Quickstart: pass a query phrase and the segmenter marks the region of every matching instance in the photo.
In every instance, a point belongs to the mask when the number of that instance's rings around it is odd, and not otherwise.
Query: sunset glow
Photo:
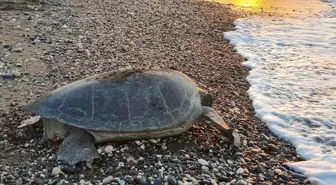
[[[262,7],[262,6],[261,2],[263,1],[257,0],[236,0],[236,3],[234,3],[238,6],[248,8],[258,8]]]
[[[275,13],[286,14],[292,14],[290,15],[297,14],[310,15],[319,13],[322,10],[326,10],[330,8],[326,4],[319,1],[313,2],[309,1],[309,2],[302,0],[208,0],[211,1],[226,4],[233,5],[233,9],[245,10],[253,12]]]

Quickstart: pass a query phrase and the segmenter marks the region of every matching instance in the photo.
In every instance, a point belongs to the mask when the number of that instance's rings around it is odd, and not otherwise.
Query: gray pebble
[[[280,174],[282,171],[280,169],[276,169],[273,171],[277,174]]]
[[[208,166],[209,164],[206,160],[202,159],[198,159],[198,163],[202,165],[203,166]]]
[[[23,183],[23,182],[22,178],[20,178],[15,181],[15,185],[22,185]]]
[[[131,183],[134,182],[134,178],[132,176],[128,175],[127,174],[124,178],[124,179],[127,183]]]
[[[245,172],[243,168],[240,168],[236,170],[236,174],[238,174],[239,175],[244,173]]]
[[[20,48],[14,48],[10,51],[17,52],[23,52],[24,50],[25,49],[18,47]]]
[[[209,170],[209,167],[205,166],[202,166],[201,169],[204,170]]]
[[[264,166],[260,165],[259,164],[256,168],[256,172],[258,173],[262,173],[266,172],[266,168]]]
[[[141,176],[140,180],[140,184],[146,184],[147,182],[147,178],[145,176]]]
[[[176,185],[177,183],[175,179],[171,177],[167,177],[169,178],[167,180],[169,185]],[[182,182],[182,184],[183,184],[183,183]]]
[[[213,185],[217,185],[217,184],[216,180],[212,179],[210,179],[210,183]]]
[[[56,176],[60,174],[63,174],[62,170],[58,167],[54,167],[52,170],[52,176]]]
[[[278,151],[278,147],[276,145],[272,144],[268,144],[268,149],[272,152],[277,152]]]
[[[102,182],[103,184],[107,184],[112,182],[113,180],[113,176],[109,176],[105,178],[104,178]]]
[[[43,180],[39,179],[40,178],[36,178],[34,179],[32,184],[39,185],[43,185],[44,184]]]
[[[157,179],[155,180],[153,185],[162,185],[162,181],[159,179]]]
[[[198,180],[196,178],[192,177],[189,179],[191,180],[193,185],[195,185],[199,184]]]
[[[239,180],[238,183],[238,185],[248,185],[248,183],[247,182],[243,180]]]
[[[21,72],[20,72],[16,70],[15,70],[11,72],[15,77],[20,77],[21,76]]]

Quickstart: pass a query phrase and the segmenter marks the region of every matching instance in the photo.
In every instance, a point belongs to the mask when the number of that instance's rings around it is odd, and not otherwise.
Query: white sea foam
[[[302,18],[251,17],[235,20],[236,30],[224,34],[240,55],[248,59],[243,65],[252,68],[247,79],[251,86],[248,92],[252,101],[257,116],[266,123],[270,130],[280,137],[289,141],[295,145],[298,153],[307,161],[287,164],[294,169],[310,177],[319,179],[323,185],[336,185],[336,18],[328,17]]]

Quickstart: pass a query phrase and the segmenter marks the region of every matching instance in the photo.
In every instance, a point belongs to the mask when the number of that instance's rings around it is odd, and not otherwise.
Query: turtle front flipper
[[[234,145],[238,147],[240,146],[240,137],[236,130],[232,128],[226,123],[224,121],[217,113],[213,108],[205,106],[203,106],[203,115],[210,120],[211,124],[212,122],[216,128],[224,134],[224,136],[228,138],[232,141],[233,141]]]
[[[67,132],[60,148],[58,154],[57,160],[63,161],[71,165],[77,164],[78,162],[82,162],[86,161],[90,162],[94,160],[96,158],[100,158],[100,157],[95,147],[95,141],[93,136],[84,130],[77,128],[71,128]]]

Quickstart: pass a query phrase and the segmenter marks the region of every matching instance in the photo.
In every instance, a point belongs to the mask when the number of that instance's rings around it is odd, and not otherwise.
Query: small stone
[[[60,174],[64,174],[60,168],[58,167],[54,167],[52,170],[52,176],[56,176]]]
[[[6,49],[11,48],[11,45],[7,44],[4,44],[3,47],[4,48]]]
[[[182,163],[182,161],[177,158],[173,158],[175,159],[171,159],[172,162],[177,163]]]
[[[262,173],[266,172],[266,168],[265,167],[261,165],[257,165],[256,170],[257,173]]]
[[[37,185],[43,185],[44,184],[43,180],[39,179],[40,178],[36,178],[34,179],[32,184]]]
[[[83,49],[83,43],[77,43],[77,45],[79,49]]]
[[[173,178],[172,177],[168,177],[168,179],[167,180],[169,185],[177,185],[177,181]]]
[[[233,165],[233,161],[229,160],[227,160],[228,165]]]
[[[228,182],[230,179],[229,178],[224,176],[221,176],[216,179],[220,182]]]
[[[282,171],[280,169],[276,169],[274,170],[275,174],[280,174]]]
[[[159,142],[155,139],[149,139],[150,142],[154,144],[158,143]]]
[[[236,174],[238,174],[239,175],[244,173],[246,171],[242,168],[240,168],[236,170]]]
[[[20,77],[21,76],[21,72],[20,72],[16,70],[15,70],[11,72],[15,77]]]
[[[110,145],[107,145],[104,149],[104,152],[107,153],[113,153],[111,152],[115,149]]]
[[[196,178],[192,177],[190,177],[190,181],[191,180],[193,185],[195,185],[199,184],[198,180]]]
[[[122,162],[120,162],[117,164],[117,168],[120,168],[125,166],[126,165]]]
[[[269,151],[273,152],[277,152],[278,151],[278,147],[276,145],[272,144],[268,144],[268,147]]]
[[[200,184],[205,185],[211,185],[210,181],[206,180],[202,180]]]
[[[140,180],[140,184],[147,184],[147,178],[145,176],[141,176]]]
[[[269,139],[269,137],[264,134],[261,134],[261,136],[262,136],[264,140],[268,141]]]
[[[80,174],[79,178],[80,176],[80,179],[84,179],[85,175],[84,177],[84,174]]]
[[[134,179],[132,176],[128,175],[127,174],[124,178],[124,180],[128,183],[133,183]]]
[[[153,185],[162,185],[162,181],[159,179],[157,179],[155,180]]]
[[[305,180],[304,179],[304,184],[308,184],[309,182],[309,185],[318,185],[322,184],[321,180],[316,178],[309,178]]]
[[[31,58],[33,57],[29,58],[29,61],[31,62],[35,62],[39,61],[35,58]]]
[[[263,182],[259,185],[272,185],[272,183],[270,182]]]
[[[201,169],[207,171],[205,170],[209,170],[209,167],[205,166],[202,166]]]
[[[90,160],[86,161],[85,160],[85,164],[87,168],[91,169],[92,167],[92,165],[93,161],[88,161]]]
[[[135,158],[132,156],[128,156],[130,157],[127,157],[126,161],[129,163],[137,163],[137,159],[136,161]]]
[[[85,180],[83,179],[81,179],[79,183],[82,185],[84,185],[85,184]]]
[[[21,47],[17,48],[14,48],[10,51],[17,52],[23,52],[24,50],[24,48],[19,48]]]
[[[37,38],[33,40],[33,44],[38,44],[42,41],[38,38]]]
[[[286,181],[290,180],[289,179],[289,175],[288,177],[287,173],[285,173],[281,172],[279,175],[280,178]]]
[[[143,150],[145,149],[145,145],[143,144],[139,147]]]
[[[243,180],[239,180],[237,183],[239,184],[237,185],[248,185],[248,183],[247,182]]]
[[[102,151],[99,147],[99,149],[97,149],[97,151],[100,155],[102,152]]]
[[[121,185],[125,185],[126,184],[124,180],[120,180],[119,183]]]
[[[210,179],[210,183],[213,185],[217,185],[217,183],[214,179]]]
[[[185,178],[186,176],[189,180],[191,177],[191,175],[187,174],[185,174]]]
[[[202,165],[203,166],[208,166],[209,164],[206,160],[202,159],[198,159],[198,163]]]
[[[15,185],[22,185],[23,183],[23,182],[22,178],[20,178],[15,181]]]
[[[120,184],[120,181],[121,179],[117,177],[112,179],[114,180],[111,182],[118,182],[116,183]]]
[[[181,181],[176,182],[179,184],[177,185],[183,185],[185,184]]]
[[[271,178],[274,176],[274,172],[272,171],[267,171],[265,174],[266,177]]]
[[[109,176],[105,178],[104,178],[102,182],[104,184],[108,184],[112,182],[113,180],[113,176]]]

